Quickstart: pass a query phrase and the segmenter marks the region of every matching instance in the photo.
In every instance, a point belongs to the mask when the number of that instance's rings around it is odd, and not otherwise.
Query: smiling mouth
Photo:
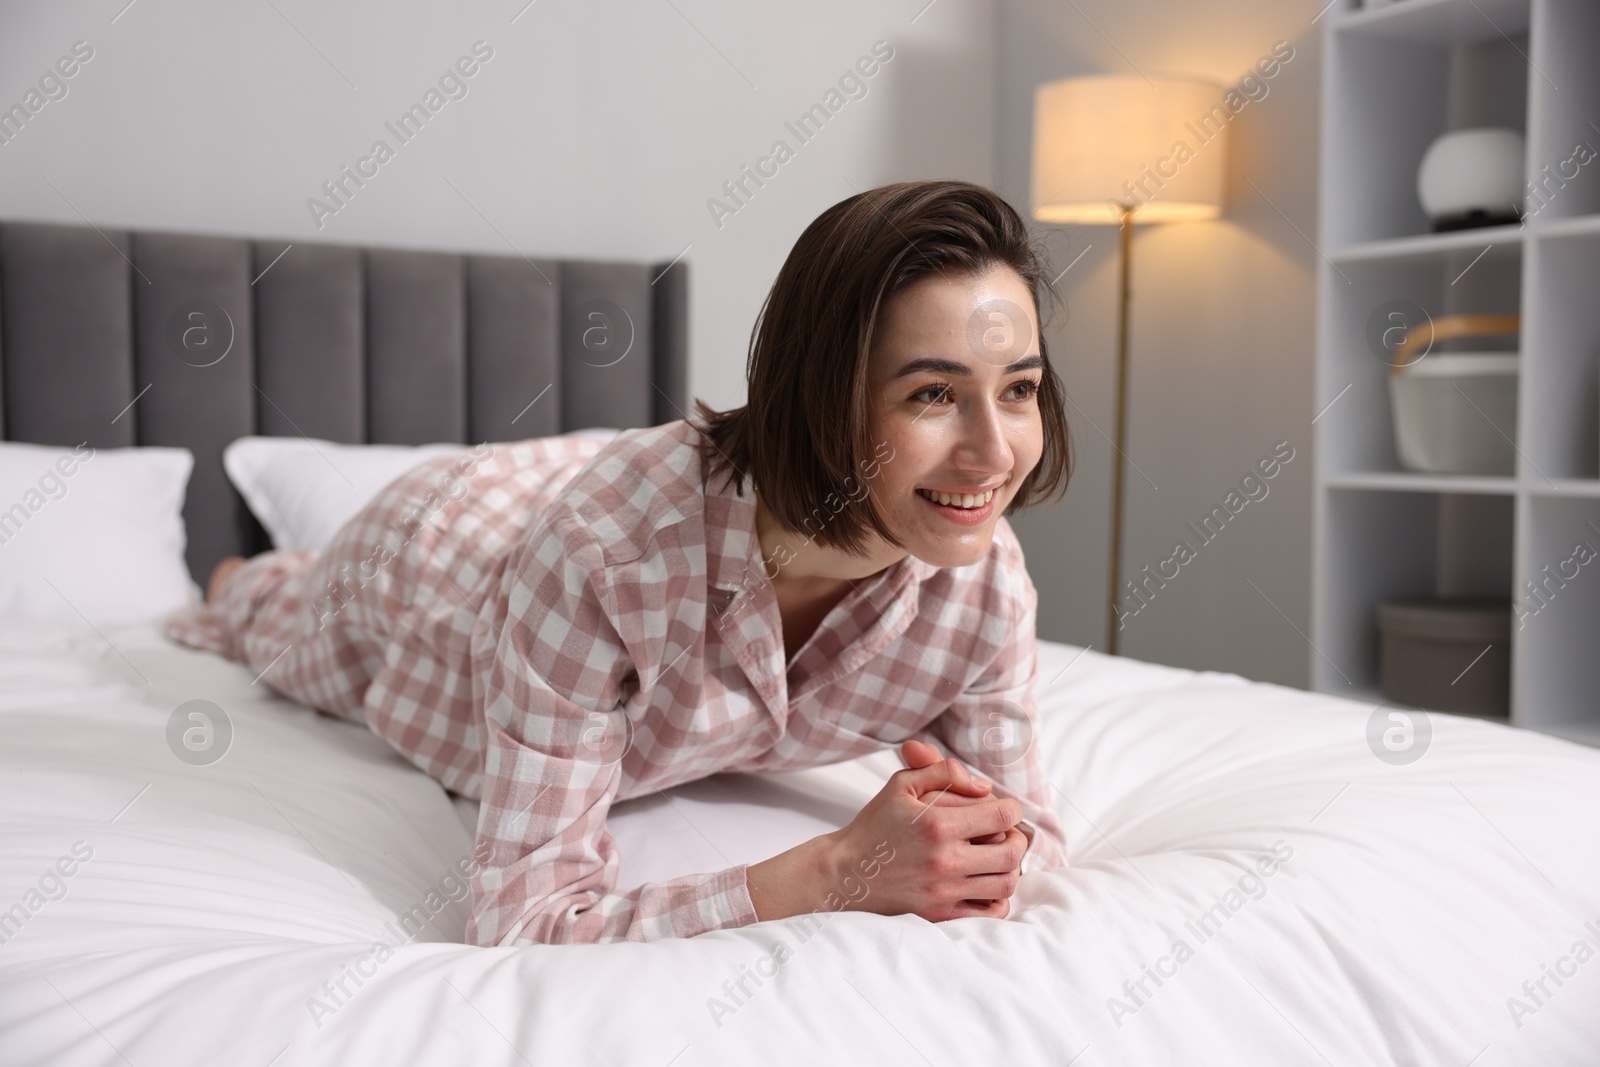
[[[976,494],[953,494],[919,489],[915,492],[932,502],[945,506],[967,509],[976,509],[986,505],[994,498],[995,489]]]

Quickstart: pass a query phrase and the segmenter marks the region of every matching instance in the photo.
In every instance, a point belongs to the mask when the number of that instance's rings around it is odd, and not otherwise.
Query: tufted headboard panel
[[[401,250],[12,222],[0,224],[0,434],[7,440],[66,446],[180,446],[196,455],[185,508],[190,571],[202,585],[215,561],[268,548],[265,536],[223,474],[221,450],[243,434],[297,435],[350,443],[472,443],[524,439],[594,426],[642,427],[682,417],[686,400],[688,267],[682,262],[654,265]]]

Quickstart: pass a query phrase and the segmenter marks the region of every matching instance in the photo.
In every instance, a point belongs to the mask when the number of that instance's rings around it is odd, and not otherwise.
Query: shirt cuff
[[[721,877],[725,879],[725,887],[723,895],[728,907],[728,917],[723,927],[733,928],[751,925],[760,921],[748,890],[747,865],[740,865],[723,871]]]
[[[1026,819],[1022,819],[1017,823],[1015,828],[1023,832],[1029,841],[1019,867],[1019,874],[1026,874],[1033,868],[1036,855],[1036,850],[1032,847],[1037,833],[1037,828],[1034,823]]]

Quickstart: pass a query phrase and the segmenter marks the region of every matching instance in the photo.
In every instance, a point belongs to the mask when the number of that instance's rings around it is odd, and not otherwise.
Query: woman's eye
[[[926,387],[912,394],[910,400],[928,405],[945,405],[953,402],[954,394],[950,386],[941,384]],[[1040,383],[1032,380],[1021,380],[1007,387],[1003,396],[1009,400],[1026,402],[1037,395]]]

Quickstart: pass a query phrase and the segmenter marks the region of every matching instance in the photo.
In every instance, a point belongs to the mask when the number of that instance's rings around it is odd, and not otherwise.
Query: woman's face
[[[946,274],[927,276],[903,290],[888,302],[869,367],[872,429],[881,465],[867,486],[887,524],[911,554],[937,567],[974,564],[987,554],[996,523],[1042,455],[1043,431],[1037,397],[1042,368],[1035,304],[1026,282],[1010,268],[998,267],[980,275]]]

